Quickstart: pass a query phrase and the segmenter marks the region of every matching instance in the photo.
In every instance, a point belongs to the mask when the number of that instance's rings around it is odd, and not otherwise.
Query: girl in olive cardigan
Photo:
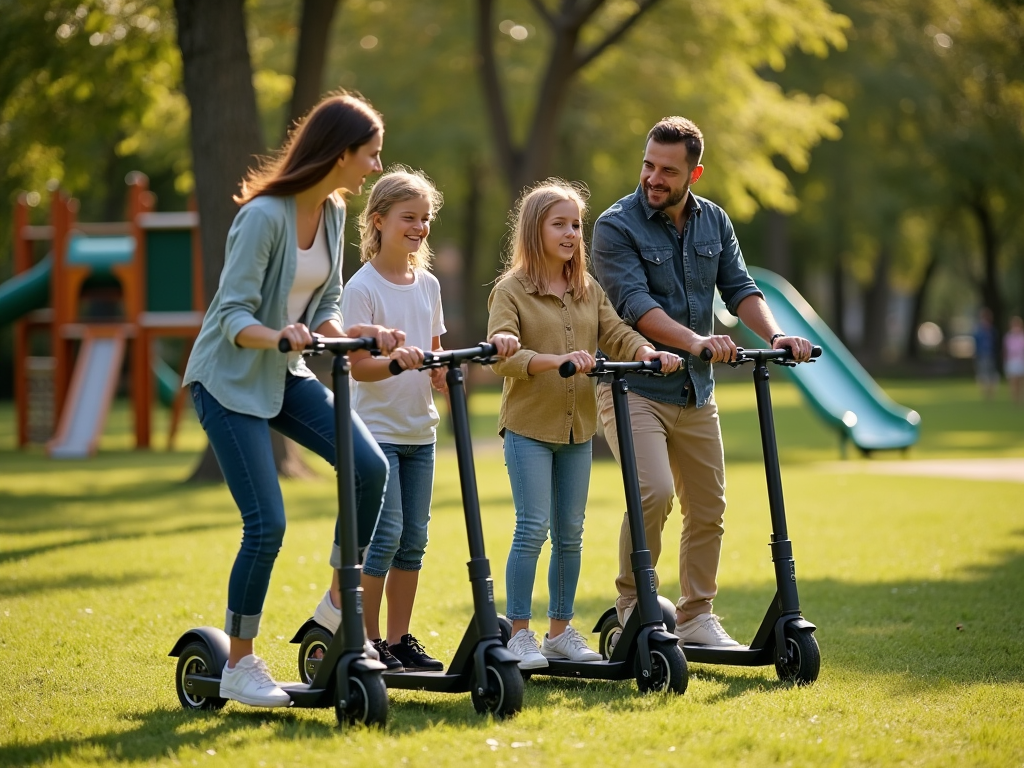
[[[593,353],[599,346],[610,358],[622,360],[661,360],[664,372],[676,371],[681,362],[675,354],[657,351],[618,317],[600,286],[588,275],[581,227],[586,208],[584,189],[554,178],[526,192],[517,205],[509,267],[490,293],[488,335],[507,332],[520,338],[521,350],[492,369],[505,378],[499,421],[516,514],[512,546],[506,567],[507,615],[513,626],[509,649],[520,656],[520,669],[546,668],[549,658],[596,661],[601,658],[570,624],[580,569],[583,526],[591,464],[591,440],[596,431],[596,395],[593,381],[584,376],[595,364]],[[538,555],[550,532],[553,547],[548,574],[550,629],[539,646],[529,626]],[[567,360],[576,364],[577,376],[562,380],[556,369]]]

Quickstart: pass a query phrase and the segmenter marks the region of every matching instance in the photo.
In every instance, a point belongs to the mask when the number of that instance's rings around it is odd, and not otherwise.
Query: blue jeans
[[[532,597],[539,553],[551,530],[552,552],[548,572],[549,618],[568,621],[573,617],[574,600],[580,572],[583,527],[592,459],[591,442],[564,444],[542,442],[505,430],[504,451],[516,514],[516,523],[511,549],[506,567],[507,617],[511,620],[531,619]]]
[[[428,527],[434,470],[435,445],[406,445],[381,443],[380,447],[389,462],[389,473],[383,506],[363,562],[363,572],[370,576],[383,578],[391,567],[407,571],[420,571],[428,537]]]
[[[282,543],[286,524],[284,506],[270,441],[270,427],[318,454],[333,466],[335,461],[334,394],[316,379],[297,377],[287,374],[284,399],[280,413],[269,420],[232,411],[224,407],[197,381],[191,385],[192,398],[201,424],[206,432],[230,491],[242,515],[243,531],[241,546],[229,578],[225,631],[232,637],[251,639],[257,635],[272,568]],[[357,415],[352,412],[359,547],[366,547],[379,515],[388,471],[387,460]],[[331,564],[339,567],[338,530],[336,523]]]

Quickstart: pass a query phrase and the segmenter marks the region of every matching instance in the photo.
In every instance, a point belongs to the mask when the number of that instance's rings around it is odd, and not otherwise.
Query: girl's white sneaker
[[[601,654],[589,648],[584,638],[569,624],[562,634],[552,639],[545,635],[541,648],[541,652],[546,658],[561,659],[567,659],[572,661],[583,662],[601,661]]]
[[[290,696],[275,683],[264,660],[250,653],[237,662],[234,668],[228,668],[226,663],[222,673],[220,687],[220,696],[252,706],[263,707],[285,707],[291,704]]]
[[[548,661],[538,647],[535,637],[535,632],[528,629],[521,629],[509,641],[507,646],[509,650],[520,658],[518,665],[519,669],[528,670],[548,667]]]

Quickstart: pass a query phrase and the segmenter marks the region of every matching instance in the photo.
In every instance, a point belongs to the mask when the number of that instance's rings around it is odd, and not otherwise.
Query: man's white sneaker
[[[674,632],[681,642],[685,643],[721,647],[730,647],[739,646],[738,642],[731,638],[723,628],[719,618],[715,614],[707,613],[698,616],[686,622],[677,625]]]
[[[535,632],[527,629],[521,629],[508,642],[508,649],[520,658],[518,665],[519,669],[528,670],[548,667],[548,661],[538,647],[535,637]]]
[[[285,707],[291,704],[290,696],[276,684],[270,674],[266,663],[258,657],[250,653],[237,662],[234,668],[228,668],[226,663],[222,673],[219,696],[252,706],[263,707]]]
[[[329,589],[325,594],[315,610],[313,618],[315,622],[335,635],[341,623],[341,608],[334,608]],[[364,645],[364,651],[368,658],[379,661],[379,653],[374,647],[371,641],[367,638]]]
[[[584,662],[601,661],[601,654],[589,648],[584,638],[570,625],[557,637],[551,638],[546,634],[543,640],[540,653],[548,659],[567,659],[571,661]]]

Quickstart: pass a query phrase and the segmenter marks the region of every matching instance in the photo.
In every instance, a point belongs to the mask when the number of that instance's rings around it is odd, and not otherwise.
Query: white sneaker
[[[707,613],[698,616],[686,622],[677,625],[673,633],[684,643],[721,647],[730,647],[739,646],[738,642],[731,638],[722,626],[719,617],[712,613]]]
[[[520,658],[518,665],[520,669],[526,670],[544,668],[548,667],[548,661],[538,647],[535,637],[535,632],[527,629],[521,629],[509,641],[507,646],[509,650]]]
[[[601,661],[601,654],[590,649],[582,635],[570,625],[558,637],[550,638],[546,633],[541,646],[541,654],[550,659],[567,659],[571,661],[586,662]]]
[[[260,707],[285,707],[291,704],[290,696],[275,683],[264,660],[250,653],[237,662],[234,668],[228,668],[226,663],[222,673],[220,687],[220,697],[235,700],[248,705]]]
[[[341,623],[341,609],[334,607],[329,590],[325,594],[315,610],[313,618],[315,622],[335,635]],[[379,653],[374,647],[371,641],[367,638],[364,645],[364,651],[367,657],[373,660],[379,660]]]

